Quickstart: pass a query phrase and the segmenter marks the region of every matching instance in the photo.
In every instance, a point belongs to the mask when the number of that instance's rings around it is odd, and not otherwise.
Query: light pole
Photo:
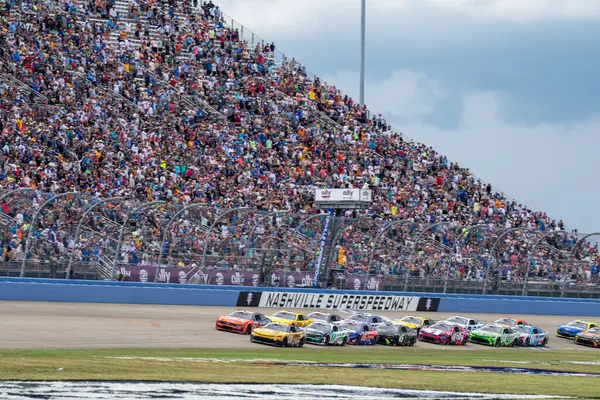
[[[366,0],[361,0],[361,47],[360,70],[360,104],[363,105],[365,104],[365,58],[366,36]]]

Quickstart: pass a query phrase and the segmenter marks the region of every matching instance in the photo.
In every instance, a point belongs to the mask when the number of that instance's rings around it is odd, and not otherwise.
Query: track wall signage
[[[247,307],[286,308],[342,309],[369,311],[425,311],[436,312],[440,303],[440,298],[413,297],[409,296],[375,295],[311,293],[293,292],[251,292],[243,291],[239,293],[237,305]]]

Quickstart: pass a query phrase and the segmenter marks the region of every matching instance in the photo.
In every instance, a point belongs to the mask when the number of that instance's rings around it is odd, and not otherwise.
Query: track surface
[[[219,332],[214,329],[214,323],[218,315],[228,313],[234,309],[225,307],[209,307],[83,303],[14,302],[0,302],[0,349],[17,348],[23,349],[44,348],[204,348],[255,349],[261,346],[249,342],[248,336]],[[572,341],[558,338],[554,336],[557,325],[575,319],[590,319],[585,317],[571,317],[528,315],[512,315],[539,326],[551,333],[548,349],[559,350],[599,350],[575,345]],[[493,348],[471,344],[467,346],[442,346],[418,342],[414,348],[462,349],[466,350],[471,349]],[[474,317],[486,322],[492,322],[503,315],[477,313]],[[455,315],[447,313],[429,313],[430,318],[438,320]],[[410,313],[381,313],[386,316],[401,317]],[[267,316],[277,309],[261,309]],[[529,348],[520,351],[537,351],[537,349]],[[357,346],[367,349],[371,346]]]

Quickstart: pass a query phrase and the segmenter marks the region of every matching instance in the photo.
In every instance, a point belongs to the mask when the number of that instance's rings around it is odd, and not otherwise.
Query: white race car
[[[454,316],[445,320],[448,322],[462,326],[465,329],[469,331],[476,330],[481,328],[486,324],[478,320],[472,318],[460,316]]]

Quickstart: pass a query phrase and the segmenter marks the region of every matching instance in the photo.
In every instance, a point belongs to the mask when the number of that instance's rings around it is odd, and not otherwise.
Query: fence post
[[[161,263],[164,252],[164,248],[169,228],[179,215],[191,209],[196,208],[205,209],[216,208],[213,206],[208,206],[204,203],[196,203],[184,207],[177,211],[169,221],[165,227],[162,235],[157,264],[157,274]],[[155,274],[155,282],[157,276]]]
[[[77,195],[77,192],[65,192],[53,196],[42,204],[36,211],[31,221],[28,233],[26,239],[24,247],[24,257],[21,266],[20,277],[24,277],[27,259],[27,255],[31,242],[38,218],[42,210],[50,203],[58,199],[68,196]]]
[[[115,254],[115,258],[113,264],[111,272],[111,279],[115,279],[116,270],[117,264],[119,260],[122,244],[124,236],[124,232],[127,224],[133,215],[137,213],[139,210],[152,205],[161,204],[165,204],[165,201],[153,201],[151,202],[147,202],[140,205],[132,210],[127,216],[123,222],[120,231]]]
[[[92,211],[97,207],[112,201],[123,201],[127,199],[120,197],[112,197],[110,198],[104,199],[90,206],[84,213],[80,219],[76,229],[74,246],[71,252],[66,273],[66,279],[70,279],[70,274],[72,270],[72,265],[74,257],[75,250],[79,242],[79,237],[81,228],[84,221],[88,214]]]

